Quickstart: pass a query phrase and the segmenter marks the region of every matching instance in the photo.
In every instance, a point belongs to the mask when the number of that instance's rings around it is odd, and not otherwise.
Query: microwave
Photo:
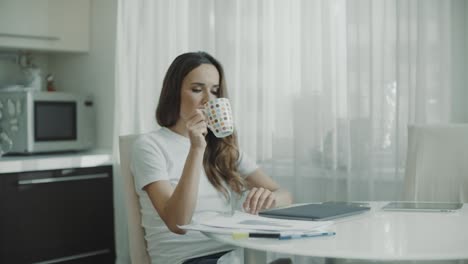
[[[10,138],[13,143],[9,153],[26,154],[85,150],[93,147],[95,143],[95,107],[93,101],[89,97],[77,94],[58,92],[16,91],[0,91],[0,132],[4,132]]]

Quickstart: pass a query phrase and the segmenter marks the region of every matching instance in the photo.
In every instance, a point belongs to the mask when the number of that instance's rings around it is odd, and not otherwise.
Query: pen
[[[273,238],[278,239],[282,236],[281,235],[280,233],[264,233],[240,232],[236,233],[236,232],[231,234],[233,239],[237,239],[252,238]]]

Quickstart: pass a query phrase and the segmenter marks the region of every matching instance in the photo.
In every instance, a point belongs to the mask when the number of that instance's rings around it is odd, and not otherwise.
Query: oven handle
[[[100,173],[98,174],[92,174],[84,175],[72,176],[53,178],[32,179],[30,180],[20,180],[18,181],[18,185],[26,185],[39,184],[50,183],[61,182],[78,181],[83,180],[98,179],[110,177],[108,173]]]
[[[101,249],[103,250],[98,250],[84,253],[70,256],[64,257],[59,258],[55,259],[33,263],[34,264],[48,264],[65,262],[66,261],[79,259],[87,257],[100,255],[104,254],[108,254],[111,252],[110,249]]]

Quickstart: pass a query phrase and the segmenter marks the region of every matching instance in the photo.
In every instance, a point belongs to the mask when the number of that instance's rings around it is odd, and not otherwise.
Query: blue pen
[[[332,236],[336,234],[335,232],[323,232],[319,233],[312,233],[294,234],[288,234],[282,235],[277,239],[281,240],[296,239],[300,238],[315,237],[328,236]]]

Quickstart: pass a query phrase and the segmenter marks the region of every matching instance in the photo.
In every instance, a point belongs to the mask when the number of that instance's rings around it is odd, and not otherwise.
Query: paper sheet
[[[330,226],[334,222],[330,221],[308,221],[292,220],[268,218],[241,212],[237,210],[232,217],[224,214],[212,212],[198,215],[195,217],[193,223],[185,226],[181,226],[182,229],[203,231],[217,233],[231,233],[235,231],[262,232],[310,232],[323,229]]]

